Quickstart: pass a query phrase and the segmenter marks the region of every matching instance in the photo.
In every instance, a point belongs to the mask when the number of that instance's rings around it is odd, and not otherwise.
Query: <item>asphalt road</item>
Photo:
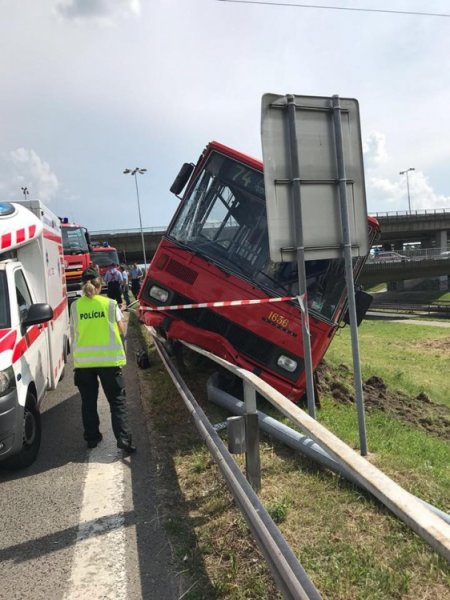
[[[35,463],[27,469],[13,473],[0,468],[0,600],[60,600],[142,600],[171,600],[179,597],[167,539],[161,526],[156,495],[156,468],[140,399],[132,339],[128,351],[129,362],[125,369],[127,392],[134,441],[138,448],[137,454],[129,456],[118,450],[111,429],[108,403],[100,393],[99,411],[104,439],[96,449],[88,450],[83,439],[78,391],[74,385],[71,364],[67,365],[65,378],[54,391],[48,393],[42,415],[43,434],[40,453]]]

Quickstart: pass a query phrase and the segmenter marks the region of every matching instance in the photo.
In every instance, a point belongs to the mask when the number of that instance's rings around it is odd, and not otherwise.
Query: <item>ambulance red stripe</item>
[[[13,350],[16,341],[17,333],[15,330],[0,330],[0,353],[9,350]]]
[[[32,326],[22,338],[15,344],[17,336],[17,333],[14,329],[9,331],[5,330],[0,330],[0,352],[8,350],[13,350],[12,364],[18,361],[25,352],[38,338],[49,325],[45,323],[40,326],[38,325]],[[54,311],[53,322],[63,314],[68,299],[65,298],[55,307]],[[1,334],[5,331],[7,332],[2,336]]]
[[[44,230],[44,236],[45,238],[58,243],[62,243],[62,240],[61,235],[58,235],[48,230]]]
[[[0,249],[4,250],[5,249],[10,247],[13,245],[20,244],[28,240],[30,240],[36,236],[37,229],[36,225],[31,225],[27,228],[22,228],[12,232],[5,233],[1,235]],[[61,243],[61,236],[56,235],[51,232],[44,232],[44,236],[54,241]]]
[[[1,236],[1,249],[4,249],[10,247],[12,243],[12,234],[10,233],[6,233]]]

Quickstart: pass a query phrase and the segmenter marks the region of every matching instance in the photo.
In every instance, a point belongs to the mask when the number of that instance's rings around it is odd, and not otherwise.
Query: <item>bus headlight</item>
[[[14,372],[12,367],[8,367],[6,370],[0,371],[0,396],[4,395],[8,392],[15,387],[15,379]]]
[[[159,302],[164,304],[167,300],[169,296],[169,292],[166,290],[158,286],[154,285],[150,288],[149,294],[150,296]]]
[[[297,368],[297,361],[296,361],[291,358],[284,355],[280,355],[277,361],[277,365],[290,373],[293,373]]]

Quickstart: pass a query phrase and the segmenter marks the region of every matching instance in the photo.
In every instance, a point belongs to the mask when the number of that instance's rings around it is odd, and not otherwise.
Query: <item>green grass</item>
[[[448,375],[450,371],[450,329],[381,321],[364,321],[359,330],[359,344],[363,381],[374,375],[383,379],[387,387],[386,402],[387,412],[366,408],[367,444],[370,452],[376,454],[377,464],[411,492],[444,510],[450,511],[450,446],[448,438],[437,437],[417,428],[417,419],[426,419],[428,414],[436,410],[435,404],[442,404],[450,408],[450,391]],[[320,413],[319,420],[339,437],[355,448],[359,447],[359,435],[355,405],[338,404],[327,399]],[[352,369],[351,345],[349,328],[345,328],[335,337],[326,356],[326,361],[336,369],[343,364]],[[389,414],[389,395],[398,390],[414,398],[425,391],[432,403],[415,403],[418,408],[418,417],[412,417],[408,413],[408,398],[404,398],[404,409],[396,416]],[[450,424],[447,413],[447,431],[450,432]],[[352,374],[350,382],[353,386]]]
[[[450,570],[447,562],[370,495],[262,434],[260,447],[262,474],[261,500],[325,600],[398,600],[429,599],[450,600]],[[157,488],[161,511],[181,571],[186,572],[185,599],[276,600],[280,598],[267,567],[207,448],[201,440],[183,403],[155,354],[151,352],[152,369],[138,373],[152,426],[152,439],[161,481]],[[395,323],[364,322],[360,329],[361,360],[364,378],[374,375],[383,378],[389,391],[399,389],[413,396],[425,391],[433,401],[423,408],[432,412],[438,403],[448,405],[448,352],[444,347],[450,331]],[[368,405],[366,415],[370,460],[408,490],[444,510],[450,510],[450,446],[442,437],[429,434],[413,419],[409,421],[398,415]],[[351,402],[341,403],[328,394],[321,398],[318,420],[354,448],[359,448],[359,439],[355,406]],[[325,360],[351,396],[353,392],[349,328],[345,328],[332,342]],[[212,370],[197,368],[187,382],[212,422],[224,421],[228,414],[206,400],[205,381]],[[245,459],[238,454],[236,461],[244,470]]]
[[[373,462],[410,492],[446,511],[450,511],[450,445],[444,440],[436,438],[401,421],[378,411],[366,411],[366,429],[368,450],[371,455],[375,455]],[[337,405],[329,400],[325,400],[318,416],[321,423],[352,447],[359,448],[359,433],[355,406]]]

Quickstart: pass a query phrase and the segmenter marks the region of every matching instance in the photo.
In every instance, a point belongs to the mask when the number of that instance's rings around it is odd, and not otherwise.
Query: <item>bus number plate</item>
[[[279,326],[287,329],[289,325],[289,320],[278,313],[271,311],[268,316],[268,320],[273,323]]]

